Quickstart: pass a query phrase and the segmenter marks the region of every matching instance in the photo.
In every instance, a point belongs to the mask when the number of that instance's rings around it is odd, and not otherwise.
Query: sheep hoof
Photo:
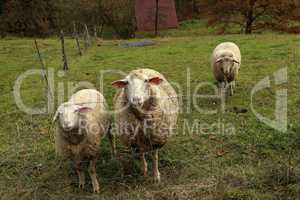
[[[234,93],[232,87],[230,91],[230,96],[233,96]]]
[[[146,172],[145,173],[144,171],[143,176],[145,179],[148,177],[148,173]]]
[[[99,193],[100,191],[100,189],[98,181],[94,181],[96,182],[92,182],[93,192],[94,193]]]
[[[99,186],[93,188],[93,193],[99,193],[100,191],[100,190]]]
[[[85,184],[83,183],[79,183],[79,189],[84,190],[85,186]]]
[[[161,181],[160,174],[156,175],[154,177],[154,182],[155,184],[159,184]]]

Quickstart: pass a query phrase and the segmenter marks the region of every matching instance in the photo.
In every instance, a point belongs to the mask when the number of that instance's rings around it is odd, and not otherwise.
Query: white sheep
[[[225,88],[229,87],[230,89],[230,95],[233,95],[233,89],[235,86],[235,80],[237,79],[241,63],[241,55],[239,47],[235,44],[231,42],[226,42],[219,44],[214,50],[211,59],[211,64],[214,76],[219,83],[221,83],[221,88]]]
[[[72,95],[69,101],[62,104],[57,110],[53,120],[58,122],[56,127],[55,144],[57,153],[65,158],[72,159],[75,163],[77,172],[79,179],[79,187],[83,190],[85,183],[85,174],[83,170],[84,162],[89,162],[89,173],[92,181],[93,191],[95,192],[99,192],[99,185],[96,173],[96,162],[99,151],[99,147],[102,136],[108,133],[112,147],[112,152],[115,153],[115,148],[112,136],[110,134],[110,118],[108,114],[106,102],[102,94],[95,90],[91,89],[83,89]]]
[[[113,86],[120,89],[115,96],[114,103],[116,115],[115,116],[120,138],[124,144],[139,153],[143,162],[143,172],[146,178],[148,169],[145,157],[146,152],[153,152],[153,174],[155,182],[160,182],[160,173],[158,169],[158,150],[165,145],[169,137],[173,132],[176,126],[178,111],[179,109],[177,95],[174,89],[164,77],[162,74],[150,69],[139,69],[130,72],[128,76],[125,79],[116,81],[112,83]]]

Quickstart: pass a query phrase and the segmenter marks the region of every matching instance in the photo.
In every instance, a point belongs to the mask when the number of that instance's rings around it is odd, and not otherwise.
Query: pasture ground
[[[82,57],[76,56],[75,43],[72,39],[67,39],[67,50],[71,69],[62,77],[58,77],[58,71],[62,68],[59,41],[55,38],[42,39],[38,40],[46,66],[54,69],[55,84],[64,82],[67,90],[67,83],[77,83],[81,81],[88,81],[99,87],[98,79],[102,70],[120,70],[126,73],[133,69],[143,67],[152,68],[164,74],[168,80],[181,84],[182,90],[182,110],[178,123],[177,135],[171,138],[169,142],[160,152],[160,169],[162,177],[162,183],[158,185],[152,183],[151,178],[143,180],[139,161],[130,162],[132,155],[121,154],[119,159],[111,159],[108,141],[104,138],[97,169],[101,185],[101,194],[90,194],[91,186],[87,185],[87,191],[82,192],[77,187],[77,177],[70,163],[56,157],[53,142],[53,125],[51,121],[53,113],[42,115],[29,115],[17,110],[13,95],[13,87],[18,76],[30,69],[39,69],[40,65],[34,49],[32,39],[9,38],[0,40],[0,105],[1,115],[0,138],[0,199],[176,199],[177,197],[193,199],[214,199],[235,200],[258,199],[266,200],[285,199],[295,200],[300,198],[300,64],[300,36],[271,33],[248,35],[229,35],[215,36],[191,34],[179,36],[179,32],[154,39],[158,43],[154,46],[131,48],[122,48],[117,45],[119,41],[113,40],[98,41],[99,46],[93,45]],[[243,57],[239,79],[235,94],[227,99],[225,113],[221,113],[219,100],[197,98],[194,106],[191,101],[192,95],[198,85],[204,82],[214,82],[209,63],[209,57],[214,47],[222,41],[234,41],[240,46]],[[275,96],[278,89],[288,89],[288,130],[284,133],[274,130],[257,119],[251,109],[251,91],[258,82],[270,75],[272,87],[255,94],[253,105],[257,111],[270,119],[274,119]],[[21,89],[22,98],[27,105],[44,106],[44,83],[38,75],[25,79]],[[219,128],[215,126],[193,131],[189,134],[184,134],[184,123],[195,123],[212,125],[217,122],[234,127],[234,134],[220,134]],[[104,93],[110,105],[115,92],[110,83],[122,77],[116,73],[104,77]],[[287,66],[288,76],[288,83],[280,86],[274,86],[273,73]],[[216,109],[218,113],[206,114],[197,111],[195,104],[204,109]],[[195,94],[213,94],[213,90],[207,86],[199,89]],[[234,112],[238,109],[247,109],[246,113]],[[190,81],[185,77],[190,70]],[[124,149],[118,146],[119,151]],[[55,96],[58,90],[54,90]]]

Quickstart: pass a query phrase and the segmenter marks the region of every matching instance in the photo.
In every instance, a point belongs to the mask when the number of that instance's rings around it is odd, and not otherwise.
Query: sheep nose
[[[64,129],[71,129],[71,123],[69,122],[65,122],[63,125]]]
[[[134,105],[138,105],[139,107],[142,103],[142,99],[139,97],[132,97],[132,104]]]

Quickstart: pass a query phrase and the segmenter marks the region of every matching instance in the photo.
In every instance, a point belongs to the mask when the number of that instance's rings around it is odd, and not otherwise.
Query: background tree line
[[[1,35],[38,36],[47,36],[56,34],[62,29],[68,33],[73,33],[73,24],[75,21],[79,29],[83,27],[79,25],[87,24],[89,28],[96,27],[108,27],[114,31],[119,37],[124,38],[133,37],[136,29],[135,23],[134,6],[134,0],[51,0],[44,1],[35,0],[0,0],[0,29]],[[266,28],[290,32],[300,32],[299,24],[300,16],[300,0],[175,0],[177,12],[179,20],[194,19],[206,19],[209,26],[216,26],[221,34],[229,30],[236,30],[243,33],[251,33],[254,31]]]
[[[47,36],[59,33],[61,29],[68,33],[72,33],[74,28],[73,24],[76,23],[79,30],[83,28],[84,23],[91,29],[95,26],[99,27],[105,25],[109,25],[120,37],[124,38],[131,37],[133,32],[135,31],[133,6],[134,0],[119,0],[115,1],[105,0],[49,0],[45,1],[35,0],[0,0],[0,31],[2,35],[9,34],[23,36]]]
[[[206,11],[204,13],[208,19],[208,25],[212,26],[221,25],[220,33],[225,32],[229,28],[233,27],[237,27],[241,33],[251,34],[253,31],[265,29],[278,30],[288,32],[300,32],[299,20],[300,20],[300,0],[209,0],[207,1],[202,1],[202,6]]]

